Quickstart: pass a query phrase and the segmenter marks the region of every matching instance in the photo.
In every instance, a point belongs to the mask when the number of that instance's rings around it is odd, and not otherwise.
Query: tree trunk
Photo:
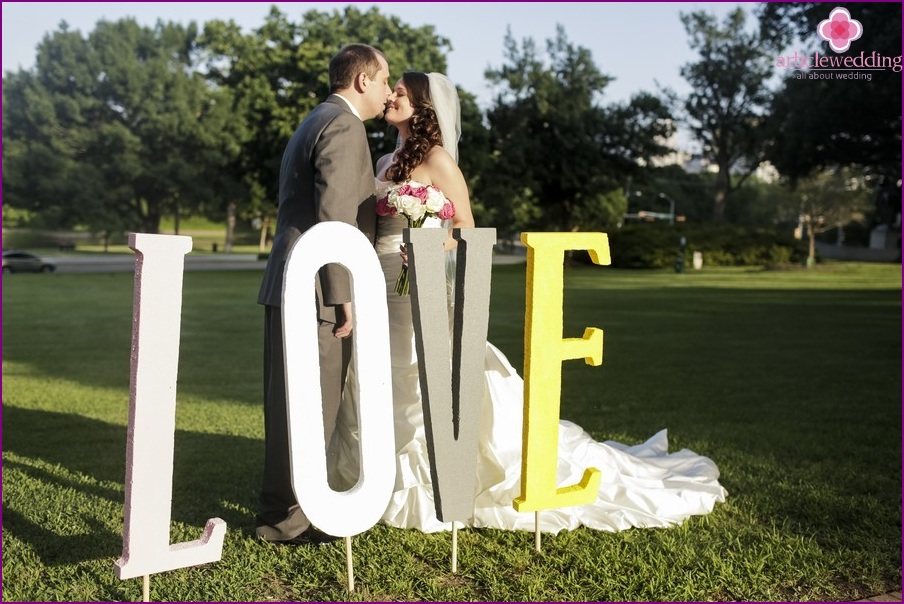
[[[262,221],[259,249],[260,253],[265,253],[266,249],[270,223],[270,216],[265,216]]]
[[[226,236],[224,248],[224,252],[231,252],[233,249],[235,235],[236,213],[236,206],[235,202],[229,202],[227,206],[226,229]]]
[[[159,228],[161,217],[158,212],[150,212],[150,211],[142,217],[142,223],[145,233],[152,234],[159,234]]]
[[[712,219],[715,224],[723,224],[725,221],[725,210],[730,189],[730,166],[719,164],[719,170],[716,180],[716,189],[714,197],[713,215]]]
[[[816,232],[811,222],[807,222],[807,230],[809,241],[809,252],[808,257],[806,263],[807,268],[812,268],[815,264],[815,236]]]

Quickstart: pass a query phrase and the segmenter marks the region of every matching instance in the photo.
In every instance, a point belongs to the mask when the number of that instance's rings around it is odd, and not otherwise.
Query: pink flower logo
[[[828,19],[821,21],[817,28],[818,35],[823,39],[829,42],[831,49],[837,53],[846,52],[850,47],[851,42],[860,38],[863,32],[862,24],[858,21],[850,18],[851,16],[847,8],[837,7],[831,11]]]

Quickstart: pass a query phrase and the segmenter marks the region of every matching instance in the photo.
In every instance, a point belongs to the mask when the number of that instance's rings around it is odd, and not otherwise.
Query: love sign
[[[367,530],[379,520],[392,494],[395,469],[388,323],[383,275],[373,246],[357,229],[342,223],[326,222],[309,229],[297,241],[287,260],[283,296],[283,314],[292,482],[300,505],[315,526],[333,535],[347,537]],[[169,545],[177,370],[184,255],[191,250],[191,239],[179,236],[131,234],[130,247],[137,253],[133,315],[131,389],[126,465],[123,555],[115,564],[117,578],[124,579],[220,560],[226,526],[220,518],[210,519],[198,541]],[[493,229],[455,229],[459,244],[454,325],[450,349],[444,270],[439,270],[444,229],[409,229],[405,236],[411,247],[414,319],[437,512],[440,520],[468,520],[475,494],[478,402],[482,399],[482,349],[486,341]],[[602,233],[524,233],[522,239],[528,247],[525,352],[526,377],[521,497],[514,504],[519,511],[548,509],[591,501],[600,481],[599,470],[588,468],[579,484],[556,489],[555,478],[562,360],[581,358],[594,365],[602,361],[602,331],[589,327],[583,338],[562,339],[562,261],[565,250],[588,249],[595,263],[609,264],[608,238]],[[342,263],[352,278],[355,354],[368,362],[357,362],[361,470],[357,484],[347,491],[335,492],[328,486],[321,409],[317,345],[314,273],[327,263]]]

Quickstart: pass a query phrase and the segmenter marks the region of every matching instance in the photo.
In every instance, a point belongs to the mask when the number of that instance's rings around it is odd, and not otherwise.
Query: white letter
[[[351,536],[367,530],[379,521],[387,506],[395,484],[395,461],[388,318],[384,277],[374,248],[365,236],[354,227],[341,222],[323,222],[312,227],[298,239],[287,258],[283,290],[282,306],[286,385],[292,484],[300,506],[311,522],[322,531],[337,536]],[[354,360],[357,364],[360,398],[358,405],[361,469],[357,484],[346,492],[334,492],[328,485],[322,411],[315,292],[315,273],[328,262],[341,264],[351,273],[354,326]]]
[[[125,513],[122,556],[115,564],[116,576],[122,580],[220,560],[227,523],[218,518],[209,519],[200,540],[169,545],[171,511],[176,396],[184,255],[192,249],[191,237],[132,233],[128,244],[137,254],[135,276],[131,365],[131,384],[125,478]]]

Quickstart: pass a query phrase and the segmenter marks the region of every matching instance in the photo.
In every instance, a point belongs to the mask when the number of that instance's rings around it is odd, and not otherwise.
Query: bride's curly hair
[[[429,91],[429,79],[426,73],[418,72],[405,72],[402,76],[402,80],[407,90],[409,99],[414,111],[408,125],[409,135],[404,145],[396,153],[395,159],[386,172],[386,177],[396,183],[401,183],[410,179],[411,172],[422,163],[428,152],[435,146],[442,146],[443,141],[438,119],[431,101]]]

